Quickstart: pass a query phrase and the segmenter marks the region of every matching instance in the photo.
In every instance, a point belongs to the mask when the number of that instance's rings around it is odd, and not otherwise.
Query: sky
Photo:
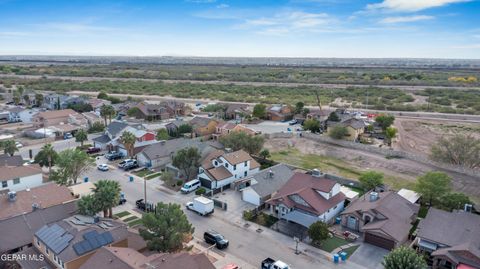
[[[447,58],[480,59],[480,0],[169,0],[27,0],[0,0],[0,55],[45,55],[160,56],[283,57],[392,58]]]

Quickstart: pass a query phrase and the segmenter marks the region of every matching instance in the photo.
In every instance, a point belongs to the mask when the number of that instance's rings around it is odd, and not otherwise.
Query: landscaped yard
[[[161,175],[161,172],[155,172],[157,173],[152,173],[144,177],[147,181],[148,180],[152,179]]]
[[[152,174],[156,172],[146,169],[144,169],[140,171],[135,173],[136,175],[140,177],[144,177]]]
[[[123,221],[128,223],[128,222],[138,219],[138,217],[134,216],[130,216],[132,217],[129,217],[123,220]]]
[[[142,219],[139,219],[132,221],[127,224],[129,225],[127,226],[132,227],[142,224]]]
[[[123,212],[120,212],[116,214],[113,215],[117,217],[120,218],[121,218],[125,216],[130,215],[130,212],[126,211],[121,211]]]
[[[350,248],[342,249],[344,250],[342,251],[347,253],[347,258],[351,256],[359,247],[359,245],[355,245],[357,246],[348,247]]]
[[[327,239],[323,241],[319,247],[321,249],[328,252],[332,252],[335,249],[341,246],[349,244],[351,242],[349,242],[344,239],[334,236],[332,237]]]

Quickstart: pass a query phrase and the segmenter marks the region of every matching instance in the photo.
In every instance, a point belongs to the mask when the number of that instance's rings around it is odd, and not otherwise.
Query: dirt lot
[[[404,187],[411,188],[415,182],[417,177],[429,171],[438,170],[438,168],[405,159],[388,159],[383,156],[371,153],[353,149],[338,147],[309,140],[300,138],[283,139],[285,138],[274,138],[266,141],[265,145],[272,153],[272,159],[310,169],[317,167],[324,171],[356,179],[361,172],[371,170],[379,171],[385,173],[385,182],[395,189]],[[464,192],[474,200],[480,202],[480,184],[478,184],[479,179],[457,173],[449,173],[453,180],[453,188],[458,191]]]
[[[444,121],[424,120],[400,118],[395,119],[395,126],[398,130],[398,141],[394,144],[394,148],[404,151],[415,153],[415,154],[428,155],[431,145],[441,137],[446,136],[454,135],[459,133],[470,134],[480,139],[480,124],[476,123],[471,123],[461,122],[463,123],[449,121],[449,122]]]

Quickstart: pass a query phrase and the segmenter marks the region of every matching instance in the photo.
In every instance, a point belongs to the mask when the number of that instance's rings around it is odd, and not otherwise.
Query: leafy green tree
[[[201,156],[197,148],[195,147],[188,147],[190,148],[185,148],[178,151],[177,152],[174,156],[172,162],[173,165],[183,171],[185,175],[187,180],[190,179],[191,174],[198,168]]]
[[[96,121],[96,123],[95,121],[89,129],[88,132],[91,133],[103,132],[105,128],[104,124],[100,122]]]
[[[133,153],[134,145],[136,141],[136,138],[134,134],[128,131],[124,131],[120,137],[121,144],[122,143],[125,147],[125,148],[127,151],[129,156],[132,157],[133,157]]]
[[[433,171],[425,174],[417,179],[415,186],[415,190],[422,195],[422,199],[427,202],[431,205],[438,204],[439,198],[443,196],[451,191],[451,178],[446,174],[442,172],[433,172]]]
[[[78,142],[82,145],[80,146],[83,147],[84,142],[88,140],[88,135],[86,131],[82,129],[80,129],[80,130],[76,132],[75,137],[76,142]]]
[[[98,99],[108,100],[109,96],[105,92],[101,91],[97,96]]]
[[[34,158],[34,162],[39,164],[41,167],[45,167],[45,166],[49,168],[49,174],[51,173],[51,169],[55,164],[58,158],[58,154],[53,147],[52,144],[45,144]]]
[[[43,94],[37,93],[35,95],[35,102],[37,107],[41,107],[43,103],[44,98]]]
[[[169,139],[169,135],[167,129],[163,128],[162,128],[158,130],[156,136],[156,140],[167,140]]]
[[[302,113],[302,114],[305,118],[309,112],[310,114],[310,109],[308,108],[303,108]]]
[[[18,149],[14,140],[7,140],[3,142],[2,145],[4,152],[4,154],[9,154],[7,155],[13,156]]]
[[[344,126],[337,125],[333,127],[331,127],[331,129],[329,132],[329,136],[334,139],[342,139],[346,136],[348,135],[348,131],[346,127]]]
[[[480,139],[476,138],[471,135],[458,134],[452,137],[443,137],[438,140],[431,148],[431,159],[441,162],[450,163],[455,165],[459,165],[471,168],[473,169],[480,168]]]
[[[67,149],[58,153],[57,164],[57,169],[51,173],[50,178],[58,184],[68,186],[72,184],[76,184],[79,176],[84,172],[90,168],[94,161],[88,154],[81,150],[77,149]]]
[[[397,133],[398,130],[396,128],[389,126],[391,127],[387,127],[387,130],[386,128],[385,132],[386,139],[388,146],[391,146],[393,139],[396,137]]]
[[[302,102],[297,102],[295,106],[295,114],[301,114],[303,110],[305,104]]]
[[[263,159],[264,160],[265,160],[271,156],[270,151],[268,149],[264,149],[262,150],[261,150],[259,154]]]
[[[419,255],[416,251],[411,248],[403,246],[399,246],[401,247],[395,249],[384,257],[384,261],[382,263],[385,269],[427,269],[427,264],[423,257]]]
[[[321,242],[329,237],[328,225],[326,223],[319,221],[317,221],[310,225],[308,229],[308,235],[312,241],[312,243],[319,245]]]
[[[81,197],[78,201],[77,203],[79,211],[80,214],[88,216],[93,216],[101,210],[97,201],[94,196],[90,194],[91,195],[86,195]]]
[[[183,124],[179,126],[177,131],[178,135],[182,135],[186,133],[191,133],[192,131],[193,130],[191,125],[187,124]]]
[[[327,119],[328,121],[339,122],[340,120],[339,116],[338,115],[335,111],[334,111],[330,113],[328,119]]]
[[[20,97],[16,95],[15,94],[12,98],[15,105],[18,105],[20,102]]]
[[[240,131],[238,132],[232,132],[225,136],[221,137],[219,141],[227,148],[231,148],[234,152],[235,151],[242,149],[251,154],[256,154],[262,149],[264,144],[264,140],[263,136],[252,136],[244,132]]]
[[[167,204],[161,202],[156,205],[156,209],[155,213],[147,213],[143,215],[142,222],[146,229],[140,229],[140,234],[147,243],[147,247],[152,251],[165,252],[175,252],[181,250],[183,247],[183,243],[188,236],[194,232],[194,228],[189,222],[186,216],[182,210],[179,204],[175,204],[171,203]]]
[[[112,208],[118,205],[119,203],[121,189],[120,185],[118,181],[112,180],[100,180],[94,183],[95,187],[93,191],[93,196],[97,205],[99,209],[103,211],[105,217],[112,218]]]
[[[313,133],[319,132],[320,130],[320,122],[316,119],[309,119],[304,122],[303,126],[305,130],[309,130]]]
[[[384,132],[386,131],[386,129],[392,125],[395,119],[396,118],[392,115],[382,114],[375,118],[375,122],[381,127]]]
[[[446,210],[450,211],[455,210],[459,210],[464,208],[465,204],[472,204],[472,202],[469,198],[469,197],[462,193],[453,192],[449,193],[448,193],[441,197],[439,207]]]
[[[262,104],[256,104],[253,109],[253,111],[252,115],[255,117],[262,119],[266,118],[267,114],[266,109],[266,105]]]
[[[127,110],[127,115],[130,117],[135,117],[140,114],[141,111],[140,110],[138,107],[132,107]]]
[[[363,189],[366,190],[372,190],[379,186],[383,185],[383,180],[384,176],[382,173],[374,171],[368,171],[363,173],[362,173],[360,177],[359,176],[359,181],[361,184]]]
[[[25,100],[25,105],[28,105],[30,101],[30,96],[27,94],[23,96],[24,102]]]

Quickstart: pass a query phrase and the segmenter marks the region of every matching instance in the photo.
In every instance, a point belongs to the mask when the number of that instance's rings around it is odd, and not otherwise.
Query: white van
[[[201,182],[197,179],[195,179],[188,182],[187,182],[182,186],[181,191],[183,193],[188,193],[196,190],[197,189],[201,187]]]

